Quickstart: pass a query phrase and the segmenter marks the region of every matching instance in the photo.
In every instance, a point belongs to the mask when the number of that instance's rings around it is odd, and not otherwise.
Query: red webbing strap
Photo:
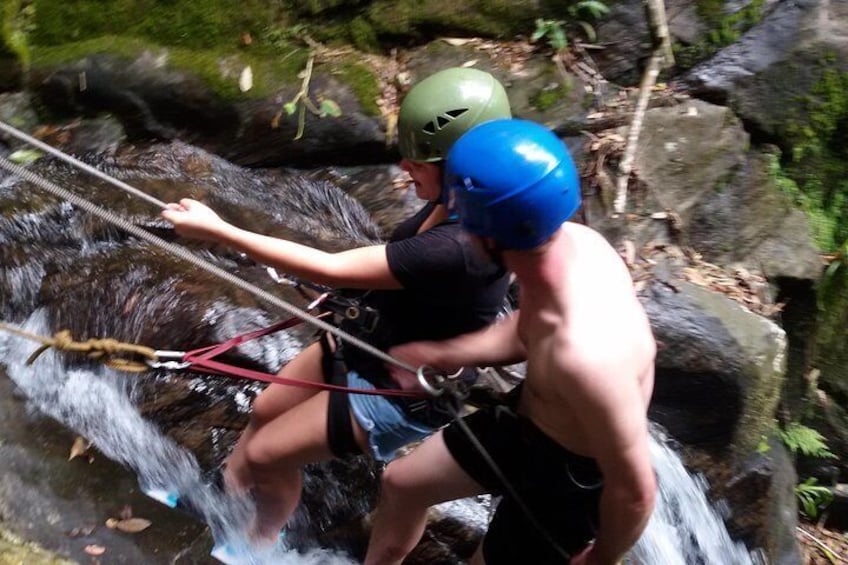
[[[366,389],[352,388],[320,382],[307,381],[296,379],[291,379],[245,368],[234,366],[211,359],[196,357],[186,354],[184,361],[192,363],[192,368],[200,368],[212,373],[227,376],[235,376],[275,384],[279,384],[324,390],[333,390],[357,394],[387,396],[422,398],[428,397],[425,393],[417,391],[409,391],[397,389]]]
[[[210,359],[219,355],[241,344],[275,332],[290,328],[302,323],[302,320],[296,317],[293,317],[264,328],[236,336],[222,343],[197,349],[187,352],[184,357],[184,361],[189,361],[188,357],[190,356],[194,359]],[[327,314],[321,314],[319,318]]]
[[[182,360],[191,364],[192,368],[199,368],[211,373],[227,376],[235,376],[273,384],[279,384],[324,390],[334,390],[357,394],[404,397],[423,398],[428,395],[419,391],[408,391],[396,389],[363,389],[351,388],[333,384],[292,379],[227,364],[213,359],[215,357],[243,343],[279,331],[290,328],[302,322],[299,318],[293,317],[268,327],[243,334],[221,343],[193,350],[185,353]],[[331,313],[324,313],[317,317],[323,317]]]

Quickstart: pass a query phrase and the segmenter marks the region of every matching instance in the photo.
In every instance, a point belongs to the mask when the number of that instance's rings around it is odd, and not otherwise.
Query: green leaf
[[[549,30],[549,24],[545,20],[541,19],[536,19],[535,24],[536,28],[530,39],[531,42],[536,42],[547,34]]]
[[[33,149],[20,149],[9,155],[8,159],[14,163],[21,165],[28,165],[36,161],[42,157],[43,153]]]
[[[289,102],[284,105],[284,110],[286,111],[287,115],[293,115],[297,108],[297,104],[294,102]]]
[[[592,18],[597,19],[609,13],[610,11],[609,6],[598,0],[583,0],[577,4],[577,10],[588,13]]]
[[[595,30],[593,26],[587,22],[581,20],[577,22],[583,29],[585,34],[588,41],[592,42],[596,42],[597,36]]]
[[[828,448],[825,439],[818,431],[803,425],[796,422],[791,422],[782,430],[778,430],[778,435],[783,442],[790,450],[793,454],[799,452],[808,456],[820,458],[837,458]]]
[[[562,29],[562,28],[558,26],[551,32],[551,36],[549,40],[551,46],[557,50],[564,49],[568,44],[565,34]]]
[[[339,117],[342,115],[342,111],[339,105],[334,101],[330,99],[323,99],[321,103],[319,111],[321,117],[329,116],[332,117]]]

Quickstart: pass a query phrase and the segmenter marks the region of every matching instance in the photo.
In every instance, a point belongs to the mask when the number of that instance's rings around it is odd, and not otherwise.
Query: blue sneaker
[[[239,561],[237,551],[228,544],[230,543],[223,542],[225,543],[215,545],[210,553],[210,556],[227,565],[238,565]]]
[[[158,488],[150,488],[148,489],[143,489],[144,494],[171,508],[176,508],[179,502],[179,496],[177,492]]]

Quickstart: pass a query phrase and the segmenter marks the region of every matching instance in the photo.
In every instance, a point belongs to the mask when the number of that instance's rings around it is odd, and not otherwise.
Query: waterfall
[[[246,565],[296,564],[301,565],[340,565],[354,562],[335,552],[318,549],[305,554],[281,546],[262,551],[249,545],[244,527],[252,522],[254,508],[247,499],[226,496],[203,481],[200,467],[192,454],[163,435],[153,424],[142,418],[130,399],[131,375],[103,367],[91,369],[68,369],[63,364],[59,354],[49,350],[42,354],[33,365],[27,366],[25,361],[34,349],[34,342],[0,331],[0,355],[9,376],[26,396],[30,406],[55,419],[93,443],[105,456],[134,470],[142,489],[148,492],[178,493],[187,506],[194,509],[209,526],[217,545],[225,545],[239,556],[239,563]],[[43,310],[37,310],[19,327],[33,334],[50,335]]]
[[[760,559],[750,554],[742,542],[735,542],[730,538],[720,514],[707,498],[708,485],[702,476],[690,474],[685,468],[679,456],[669,445],[668,440],[660,429],[653,428],[650,447],[652,461],[658,480],[658,491],[654,512],[645,531],[629,555],[633,564],[658,565],[759,565]]]
[[[0,359],[4,360],[8,374],[27,397],[30,405],[87,438],[105,455],[133,470],[142,488],[148,491],[177,492],[209,525],[216,542],[225,542],[239,553],[242,563],[261,565],[269,564],[330,565],[352,563],[348,558],[336,552],[315,550],[305,554],[280,547],[262,553],[249,546],[243,529],[252,519],[254,509],[248,501],[225,496],[203,482],[200,468],[192,454],[163,435],[153,424],[142,418],[130,399],[131,378],[124,373],[101,367],[90,369],[66,369],[59,355],[48,350],[30,367],[23,362],[33,350],[33,342],[0,332]],[[629,563],[649,565],[759,565],[761,559],[750,554],[743,544],[730,538],[720,514],[706,497],[707,485],[704,477],[690,474],[661,431],[653,428],[650,448],[652,460],[658,479],[658,496],[654,513],[645,531],[627,559]],[[484,526],[490,508],[486,502],[470,499],[439,506],[441,511]],[[43,311],[38,310],[21,327],[33,334],[50,334]]]

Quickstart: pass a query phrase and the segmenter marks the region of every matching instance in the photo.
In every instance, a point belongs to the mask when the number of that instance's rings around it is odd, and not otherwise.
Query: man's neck
[[[539,247],[526,251],[504,251],[504,261],[508,269],[515,273],[521,286],[526,290],[532,290],[532,295],[539,293],[549,293],[559,288],[563,284],[565,266],[561,251],[563,233],[561,228],[546,242]]]

